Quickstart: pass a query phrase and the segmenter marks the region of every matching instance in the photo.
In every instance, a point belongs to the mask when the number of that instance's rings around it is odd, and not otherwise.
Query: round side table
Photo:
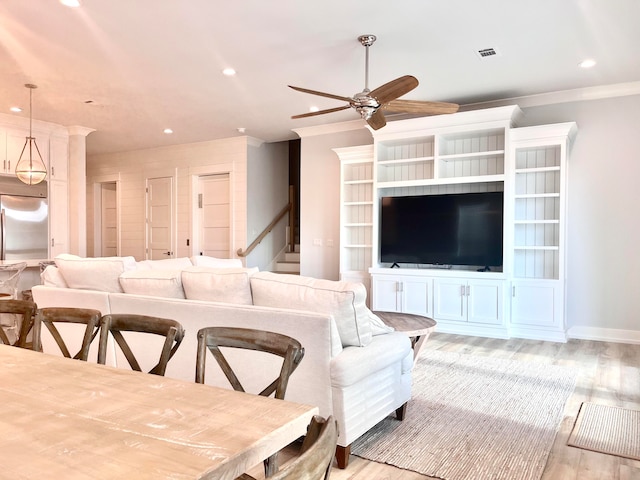
[[[395,312],[390,312],[374,311],[373,313],[379,317],[385,324],[406,335],[411,339],[412,346],[414,353],[414,363],[431,332],[433,332],[436,326],[436,321],[428,317],[414,314]]]

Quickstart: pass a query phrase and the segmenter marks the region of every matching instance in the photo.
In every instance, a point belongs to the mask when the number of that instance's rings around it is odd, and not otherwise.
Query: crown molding
[[[69,126],[68,129],[69,135],[76,135],[85,136],[85,137],[96,130],[88,127],[78,126]]]
[[[505,99],[461,105],[461,110],[472,110],[516,104],[522,108],[586,101],[634,95],[640,95],[640,81],[631,82],[573,89],[519,97],[513,97]]]
[[[319,125],[315,126],[292,129],[300,138],[338,133],[355,130],[360,130],[365,128],[366,122],[361,119],[357,120]]]

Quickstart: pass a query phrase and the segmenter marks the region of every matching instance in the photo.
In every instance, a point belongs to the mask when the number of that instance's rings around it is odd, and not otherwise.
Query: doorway
[[[117,210],[117,182],[101,183],[100,186],[100,256],[105,257],[118,256],[118,233]]]
[[[231,227],[230,179],[228,173],[199,176],[197,186],[198,209],[196,215],[197,227],[197,254],[220,258],[231,258]]]
[[[173,177],[160,177],[156,178],[148,178],[146,191],[147,199],[147,245],[146,249],[147,255],[147,259],[154,260],[158,260],[170,258],[174,256],[173,234],[174,200],[174,196]]]

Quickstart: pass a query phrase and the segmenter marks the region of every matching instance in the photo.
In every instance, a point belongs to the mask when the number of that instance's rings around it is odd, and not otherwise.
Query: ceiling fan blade
[[[377,130],[385,126],[386,124],[386,120],[383,113],[381,109],[379,109],[366,121],[372,129]]]
[[[343,101],[348,102],[353,102],[351,98],[317,91],[289,85],[289,87],[297,91],[311,94]]]
[[[402,96],[417,87],[419,83],[417,79],[410,75],[405,75],[389,82],[371,91],[369,95],[377,100],[380,105],[385,104]]]
[[[426,114],[431,115],[448,114],[457,112],[459,108],[459,104],[444,102],[421,101],[405,100],[394,100],[382,106],[384,111],[392,112],[411,113]]]
[[[296,115],[291,117],[293,119],[302,118],[320,115],[324,114],[331,113],[343,110],[350,108],[350,105],[344,105],[346,106],[337,107],[329,109],[321,110],[319,111]]]

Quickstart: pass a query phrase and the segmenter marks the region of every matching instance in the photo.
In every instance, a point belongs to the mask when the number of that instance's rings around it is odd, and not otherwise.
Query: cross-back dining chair
[[[21,317],[19,321],[12,317],[10,329],[15,329],[19,327],[19,331],[15,333],[15,338],[11,340],[2,326],[0,326],[0,343],[8,345],[13,345],[25,348],[28,347],[27,342],[27,337],[32,328],[34,316],[38,306],[33,302],[28,300],[3,300],[0,300],[0,315],[9,315],[13,317]],[[13,327],[14,323],[17,326]]]
[[[184,329],[180,323],[171,319],[135,314],[109,314],[102,317],[100,321],[100,337],[98,357],[98,363],[105,364],[107,354],[109,334],[112,336],[133,370],[142,371],[141,367],[123,333],[124,332],[136,332],[156,335],[165,337],[164,343],[160,353],[159,361],[148,373],[164,376],[168,363],[179,347],[184,337]]]
[[[70,307],[48,307],[38,309],[35,316],[33,330],[33,349],[37,351],[42,350],[42,330],[43,324],[48,330],[58,346],[61,352],[65,357],[87,361],[89,354],[89,349],[92,342],[97,335],[99,330],[99,323],[102,315],[100,311],[95,309],[90,309]],[[65,342],[56,324],[61,327],[64,324],[78,324],[85,325],[84,333],[82,337],[82,342],[78,352],[72,355],[69,350],[70,338]]]
[[[245,392],[245,389],[219,347],[225,347],[265,352],[282,358],[282,364],[278,376],[265,387],[258,395],[269,396],[273,394],[276,399],[284,399],[290,376],[296,369],[304,356],[304,349],[299,341],[288,336],[274,332],[252,329],[228,327],[209,327],[198,330],[198,346],[196,364],[196,383],[205,383],[205,369],[207,350],[210,351],[235,391]],[[269,477],[277,471],[277,453],[264,461],[265,476]]]
[[[328,480],[329,478],[337,442],[338,430],[337,423],[332,415],[326,419],[319,416],[314,416],[309,424],[308,431],[302,443],[299,455],[290,461],[287,465],[270,477],[270,480]],[[255,480],[255,478],[247,474],[243,474],[238,480]]]

